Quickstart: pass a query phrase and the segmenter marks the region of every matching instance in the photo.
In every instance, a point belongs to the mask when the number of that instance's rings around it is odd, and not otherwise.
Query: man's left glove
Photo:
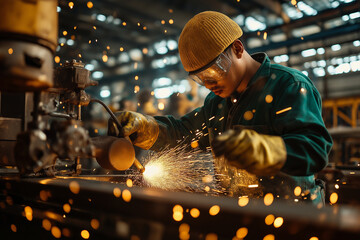
[[[253,130],[245,129],[241,130],[229,130],[218,136],[212,141],[212,149],[216,157],[223,156],[226,158],[229,164],[240,169],[244,169],[250,173],[257,175],[269,175],[276,174],[281,169],[285,162],[287,156],[285,144],[281,137],[260,134]]]
[[[122,111],[114,113],[115,115],[122,126],[122,130],[125,137],[129,137],[134,145],[147,150],[151,148],[156,141],[158,137],[159,133],[159,125],[153,117],[139,113],[130,111]],[[108,124],[108,136],[119,136],[119,129],[117,129],[116,125],[110,117]]]

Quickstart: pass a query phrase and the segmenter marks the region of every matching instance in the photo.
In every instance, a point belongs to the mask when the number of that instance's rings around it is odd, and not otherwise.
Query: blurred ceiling
[[[337,94],[330,91],[338,83],[328,84],[341,73],[349,73],[350,78],[359,78],[360,46],[360,2],[352,0],[305,0],[301,1],[269,0],[154,0],[93,0],[89,1],[77,0],[59,0],[59,45],[57,49],[55,61],[58,65],[67,60],[75,59],[83,61],[92,73],[92,78],[99,81],[100,86],[89,91],[93,94],[98,94],[105,85],[114,96],[120,97],[133,94],[144,88],[154,88],[154,79],[168,77],[173,85],[186,78],[186,73],[183,69],[178,56],[177,40],[185,23],[194,15],[205,10],[213,10],[222,12],[233,18],[244,30],[243,42],[250,53],[261,51],[265,51],[274,62],[293,67],[306,72],[313,81],[318,81],[318,86],[325,97],[331,97]],[[349,95],[354,94],[354,86],[350,84],[344,91]],[[337,69],[341,64],[348,64],[351,71],[347,71],[347,65]]]

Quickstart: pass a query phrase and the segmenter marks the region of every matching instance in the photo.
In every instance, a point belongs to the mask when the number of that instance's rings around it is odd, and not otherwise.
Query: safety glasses
[[[201,85],[204,85],[206,81],[207,82],[209,83],[218,81],[219,80],[229,71],[231,65],[231,61],[229,57],[225,54],[227,50],[227,49],[219,55],[216,59],[204,67],[206,69],[198,71],[197,71],[193,73],[189,73],[189,78]]]

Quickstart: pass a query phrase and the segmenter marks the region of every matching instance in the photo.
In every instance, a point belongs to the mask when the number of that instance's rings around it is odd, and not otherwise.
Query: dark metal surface
[[[0,188],[3,189],[0,196],[0,218],[2,223],[0,229],[5,239],[23,239],[36,235],[38,239],[51,239],[52,232],[44,229],[42,220],[46,219],[51,222],[51,226],[59,228],[64,239],[81,239],[81,231],[86,230],[90,233],[90,239],[179,239],[179,227],[183,222],[190,226],[190,239],[205,239],[208,234],[212,233],[217,235],[218,239],[232,239],[239,228],[245,227],[249,230],[246,239],[263,239],[266,235],[271,234],[277,239],[309,239],[314,236],[320,239],[358,239],[360,235],[360,213],[359,209],[343,206],[327,207],[319,209],[306,205],[292,205],[281,202],[275,202],[269,206],[265,206],[262,200],[252,200],[244,207],[239,207],[237,198],[217,197],[194,193],[174,192],[168,192],[155,189],[140,187],[128,187],[123,184],[126,177],[122,176],[87,176],[75,178],[23,179],[3,176],[0,180]],[[281,227],[276,228],[272,225],[266,225],[264,219],[269,214],[283,218],[284,222]],[[174,205],[181,205],[183,209],[183,218],[180,222],[173,219],[173,209]],[[220,206],[220,212],[214,216],[209,215],[209,209],[215,205]],[[194,219],[188,212],[195,207],[200,211],[200,216]],[[26,206],[32,207],[31,221],[28,220],[24,211]],[[100,224],[98,229],[91,228],[91,219],[97,219]],[[127,203],[122,196],[128,190],[131,194],[131,200]],[[118,189],[122,192],[120,197],[114,196],[114,189]],[[69,213],[64,211],[64,204],[69,204],[71,208]],[[11,225],[15,225],[16,231],[11,230]]]

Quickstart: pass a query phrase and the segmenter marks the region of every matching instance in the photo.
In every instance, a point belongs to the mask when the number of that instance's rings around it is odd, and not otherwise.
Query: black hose
[[[116,117],[109,107],[103,102],[100,100],[99,99],[91,98],[90,102],[97,102],[101,104],[106,110],[110,115],[113,120],[117,126],[119,130],[119,136],[117,137],[125,137],[124,135],[123,128],[121,124]]]

